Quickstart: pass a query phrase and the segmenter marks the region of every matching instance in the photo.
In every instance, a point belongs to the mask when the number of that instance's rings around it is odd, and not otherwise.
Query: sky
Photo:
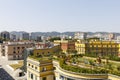
[[[79,31],[88,32],[86,31],[95,32],[99,31],[114,32],[120,32],[120,0],[0,0],[0,31],[18,31],[37,32],[47,32],[56,31],[60,32],[71,31]]]

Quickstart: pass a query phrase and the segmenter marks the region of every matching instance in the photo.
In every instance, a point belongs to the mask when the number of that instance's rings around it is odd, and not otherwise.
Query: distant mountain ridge
[[[82,31],[77,31],[73,32],[75,31],[71,32],[67,31],[68,32],[61,32],[63,33],[59,32],[53,31],[51,32],[32,32],[30,33],[35,35],[39,36],[37,35],[42,36],[57,36],[62,35],[75,36],[73,35],[77,32],[81,32]],[[104,34],[113,33],[117,36],[120,36],[120,33],[112,32],[85,32],[89,35],[99,34],[103,34],[104,36]],[[27,32],[24,31],[14,31],[10,32],[10,34],[14,34],[18,36],[20,36],[20,34],[25,33]]]

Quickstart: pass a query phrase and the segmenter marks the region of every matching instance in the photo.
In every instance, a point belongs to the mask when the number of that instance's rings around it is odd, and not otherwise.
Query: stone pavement
[[[0,71],[1,72],[0,75],[0,80],[22,80],[26,80],[26,76],[20,77],[14,77],[13,72],[14,74],[14,70],[8,65],[13,64],[19,63],[18,62],[18,60],[9,60],[9,61],[5,58],[4,57],[0,57],[0,70],[2,70],[2,72]],[[4,73],[3,75],[1,74]],[[2,76],[1,77],[1,75],[2,75]],[[4,78],[5,78],[6,79],[4,79]],[[10,79],[7,79],[8,78]]]

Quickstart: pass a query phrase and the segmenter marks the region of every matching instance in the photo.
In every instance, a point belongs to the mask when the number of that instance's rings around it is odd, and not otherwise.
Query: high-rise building
[[[1,36],[2,38],[8,40],[6,39],[10,39],[10,33],[6,31],[2,32],[1,31]]]
[[[77,32],[74,34],[74,38],[77,39],[86,39],[87,37],[87,33],[81,32]]]
[[[37,36],[37,40],[35,41],[41,42],[42,41],[41,36]]]
[[[14,41],[16,40],[16,35],[14,34],[10,34],[10,39]]]
[[[115,34],[111,33],[108,34],[108,39],[111,40],[115,39]]]
[[[29,36],[30,38],[29,33],[25,33],[27,32],[23,33],[22,34],[22,40],[29,40]]]
[[[29,35],[31,35],[31,40],[37,40],[37,36],[39,36],[39,34],[33,32]]]

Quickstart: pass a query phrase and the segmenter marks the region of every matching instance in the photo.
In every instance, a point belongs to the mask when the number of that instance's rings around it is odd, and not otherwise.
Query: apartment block
[[[75,41],[69,40],[56,40],[55,39],[54,44],[56,44],[60,45],[63,52],[66,53],[70,51],[74,51],[75,49]]]
[[[34,46],[34,43],[28,42],[5,42],[1,44],[0,45],[0,56],[6,57],[8,60],[14,59],[12,60],[16,59],[14,60],[19,59],[23,59],[23,55],[25,47],[26,48],[30,48]]]
[[[53,69],[55,69],[53,67],[52,60],[48,59],[49,58],[45,58],[39,59],[41,58],[36,59],[38,58],[34,59],[29,57],[27,60],[27,80],[55,80],[54,73]]]
[[[92,54],[93,53],[94,54],[103,56],[108,55],[119,55],[120,53],[120,44],[113,41],[104,41],[92,39],[88,41],[83,40],[85,41],[81,40],[79,40],[75,43],[75,47],[78,53],[85,54],[85,53]]]
[[[75,49],[76,49],[78,54],[85,54],[85,45],[86,47],[85,42],[84,40],[77,40],[75,43]]]

